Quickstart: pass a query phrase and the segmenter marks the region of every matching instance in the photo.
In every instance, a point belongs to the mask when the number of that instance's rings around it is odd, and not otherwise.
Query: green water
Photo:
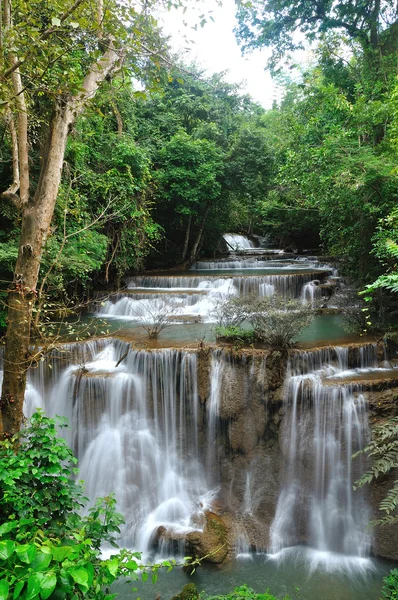
[[[371,563],[371,568],[363,572],[353,570],[327,571],[327,566],[319,570],[311,571],[299,557],[292,557],[278,565],[272,560],[263,555],[258,555],[248,559],[236,559],[221,568],[207,566],[200,567],[192,577],[179,568],[169,573],[160,573],[158,582],[153,585],[148,582],[138,586],[138,596],[143,600],[154,600],[158,595],[164,600],[168,600],[188,583],[195,583],[197,589],[211,595],[224,594],[245,583],[259,593],[268,590],[279,599],[288,594],[292,600],[379,600],[382,586],[382,579],[389,571],[392,566],[374,559]],[[119,581],[114,591],[118,591],[122,600],[132,597],[130,591],[131,587]]]
[[[310,325],[302,331],[297,342],[314,345],[327,342],[340,343],[360,340],[354,335],[347,332],[344,328],[344,321],[340,315],[331,315],[323,314],[315,317]],[[158,343],[163,346],[167,344],[171,346],[189,343],[198,343],[202,341],[206,343],[215,343],[215,323],[184,323],[170,325],[159,334]],[[147,340],[145,332],[134,320],[113,318],[103,319],[110,333],[117,335],[119,333],[124,337],[141,342]],[[98,319],[93,319],[93,327],[99,331],[104,329],[103,325],[99,326]]]

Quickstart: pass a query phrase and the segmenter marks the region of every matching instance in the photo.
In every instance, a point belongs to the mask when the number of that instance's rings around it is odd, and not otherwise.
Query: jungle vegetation
[[[225,231],[267,235],[277,246],[298,251],[308,249],[339,259],[370,307],[367,322],[385,329],[396,316],[398,215],[397,211],[398,97],[396,58],[396,6],[392,1],[360,3],[296,2],[264,2],[239,3],[237,36],[245,50],[268,45],[274,49],[270,65],[283,90],[282,100],[267,111],[218,74],[204,73],[196,64],[185,64],[173,56],[155,18],[157,1],[147,3],[141,12],[114,1],[112,11],[100,2],[88,5],[83,1],[64,3],[62,12],[55,1],[46,4],[2,1],[0,109],[2,143],[0,149],[0,274],[3,305],[0,324],[5,333],[8,312],[2,414],[10,434],[18,428],[31,340],[47,337],[47,322],[74,311],[77,304],[98,288],[118,289],[126,275],[153,268],[189,266],[199,256],[213,256]],[[311,61],[291,71],[289,53],[305,41],[311,42]]]

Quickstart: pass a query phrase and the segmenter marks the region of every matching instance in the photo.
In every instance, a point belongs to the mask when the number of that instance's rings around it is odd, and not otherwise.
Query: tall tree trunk
[[[187,256],[189,243],[191,229],[192,217],[192,213],[191,215],[190,213],[187,227],[184,241],[184,245],[182,253],[182,261],[185,261]]]
[[[69,127],[73,119],[71,109],[59,107],[55,114],[50,127],[47,145],[48,151],[45,158],[35,197],[22,208],[22,219],[19,249],[14,278],[9,290],[8,301],[8,322],[5,349],[3,386],[1,400],[2,428],[4,436],[9,436],[18,431],[21,422],[27,373],[30,364],[29,355],[31,324],[43,247],[49,231],[61,177],[62,167]]]
[[[205,225],[210,209],[210,204],[208,204],[204,214],[195,240],[192,247],[189,259],[189,264],[192,265],[195,261],[197,257],[202,241]]]
[[[43,247],[49,233],[60,183],[67,139],[70,128],[84,107],[87,100],[93,98],[99,86],[120,61],[120,57],[110,44],[102,57],[91,68],[84,79],[81,90],[76,96],[59,97],[56,104],[41,165],[40,174],[34,198],[29,198],[29,179],[27,138],[28,116],[24,105],[23,115],[18,114],[18,125],[20,168],[20,188],[21,232],[18,255],[13,281],[9,290],[7,328],[4,358],[4,374],[0,405],[0,436],[9,437],[19,430],[23,416],[23,406],[27,373],[30,364],[29,353],[31,324]],[[14,89],[19,85],[19,73],[16,69],[14,80]],[[22,90],[20,104],[25,101]]]

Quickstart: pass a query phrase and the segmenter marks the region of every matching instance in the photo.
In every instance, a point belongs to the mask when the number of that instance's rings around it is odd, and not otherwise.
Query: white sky
[[[246,82],[241,92],[250,94],[254,100],[260,103],[266,108],[271,108],[273,99],[278,93],[277,89],[265,67],[270,50],[258,50],[242,57],[240,48],[237,43],[233,30],[236,23],[235,16],[235,0],[222,0],[222,7],[218,7],[215,0],[206,0],[199,2],[192,0],[187,0],[188,9],[185,14],[180,10],[173,10],[161,14],[159,20],[163,25],[163,29],[166,34],[171,36],[171,44],[174,50],[182,53],[187,46],[191,48],[185,56],[185,63],[193,60],[212,73],[228,70],[225,79],[231,83],[237,83]],[[199,25],[200,20],[199,15],[210,13],[214,19],[214,23],[208,19],[203,29]],[[197,32],[192,29],[194,23],[198,24]],[[195,44],[188,44],[186,38]],[[188,22],[188,26],[184,26],[184,21]]]

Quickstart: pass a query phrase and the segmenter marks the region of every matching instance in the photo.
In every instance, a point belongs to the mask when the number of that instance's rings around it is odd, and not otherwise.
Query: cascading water
[[[316,281],[311,281],[303,286],[301,294],[301,301],[303,305],[309,304],[312,307],[314,307],[317,300],[321,299],[321,289],[319,286],[319,281],[315,280]]]
[[[200,458],[198,433],[199,406],[197,386],[197,357],[195,353],[167,350],[160,352],[131,351],[116,368],[117,362],[130,347],[116,340],[105,345],[87,362],[82,354],[82,362],[65,367],[46,402],[48,414],[62,414],[69,419],[71,426],[66,434],[67,440],[79,459],[80,476],[85,482],[87,495],[92,499],[114,493],[118,508],[127,520],[122,533],[121,544],[147,553],[154,549],[168,555],[177,549],[183,554],[185,533],[200,528],[208,490]]]
[[[287,417],[283,434],[283,445],[286,458],[285,482],[282,487],[270,533],[270,551],[278,559],[299,544],[306,544],[315,551],[308,555],[313,568],[321,563],[324,568],[332,568],[336,564],[369,566],[367,559],[370,547],[370,535],[367,525],[369,521],[369,513],[362,491],[353,492],[353,483],[362,472],[363,465],[352,461],[352,455],[363,448],[368,438],[368,428],[366,402],[357,385],[338,386],[328,384],[326,379],[348,371],[348,350],[341,348],[331,350],[298,354],[289,362],[285,402]],[[366,351],[360,351],[362,358],[357,365],[363,368],[374,365],[375,348],[370,344]]]
[[[242,235],[238,234],[224,234],[223,238],[227,244],[230,251],[243,250],[249,250],[255,247],[255,244],[246,237]]]

